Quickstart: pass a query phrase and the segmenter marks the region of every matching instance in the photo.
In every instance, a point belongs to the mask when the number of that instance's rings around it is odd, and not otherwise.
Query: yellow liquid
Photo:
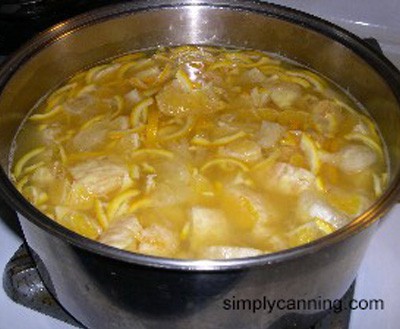
[[[386,185],[387,169],[382,142],[374,124],[343,92],[321,76],[289,62],[257,51],[204,47],[185,46],[127,55],[77,74],[52,93],[35,108],[17,135],[12,176],[17,187],[28,200],[45,214],[62,225],[82,235],[120,249],[157,256],[185,258],[239,258],[274,252],[300,245],[322,237],[345,225],[362,212],[381,194]]]

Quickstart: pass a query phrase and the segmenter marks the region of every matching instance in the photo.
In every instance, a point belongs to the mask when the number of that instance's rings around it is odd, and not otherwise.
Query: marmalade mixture
[[[318,74],[280,58],[256,51],[207,47],[183,46],[129,54],[77,74],[39,103],[22,126],[15,140],[14,163],[11,175],[18,189],[31,203],[56,222],[81,235],[111,246],[133,252],[164,257],[217,259],[246,257],[275,252],[310,242],[339,229],[365,210],[382,192],[387,182],[387,167],[383,145],[375,125],[346,94]]]

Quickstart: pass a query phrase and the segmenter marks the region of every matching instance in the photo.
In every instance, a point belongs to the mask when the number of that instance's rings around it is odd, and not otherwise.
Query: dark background
[[[9,54],[38,32],[42,31],[54,24],[83,12],[113,3],[122,2],[122,0],[0,0],[0,55],[7,55]]]

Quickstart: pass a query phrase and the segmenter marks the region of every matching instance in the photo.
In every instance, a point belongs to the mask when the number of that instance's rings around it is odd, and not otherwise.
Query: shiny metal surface
[[[3,275],[3,287],[8,297],[17,304],[25,306],[40,313],[42,315],[47,315],[66,323],[70,324],[69,328],[85,328],[75,321],[59,304],[49,292],[40,277],[37,270],[36,264],[31,257],[26,245],[22,244],[6,265]],[[342,312],[338,312],[332,310],[320,321],[310,329],[349,329],[351,310],[347,309]],[[356,282],[353,283],[344,296],[339,303],[348,304],[354,297],[355,286]],[[66,325],[59,323],[62,327],[67,326]]]
[[[123,328],[134,322],[137,328],[186,328],[190,326],[198,328],[264,328],[280,321],[296,321],[299,328],[312,322],[314,318],[297,316],[284,311],[252,314],[244,317],[242,312],[227,312],[222,309],[222,300],[234,295],[246,298],[257,298],[267,294],[270,299],[315,297],[340,298],[352,282],[376,222],[392,206],[399,189],[400,137],[397,133],[400,127],[399,91],[400,83],[399,73],[382,57],[361,41],[344,31],[310,16],[276,6],[246,1],[144,1],[128,3],[97,11],[57,25],[28,44],[9,61],[0,72],[0,128],[3,134],[0,140],[0,158],[4,172],[0,172],[0,188],[6,200],[18,210],[26,238],[35,255],[40,269],[46,283],[67,310],[83,323],[94,328]],[[317,242],[279,253],[252,258],[222,261],[188,261],[142,256],[114,249],[76,235],[48,219],[27,203],[11,184],[6,175],[12,139],[25,115],[42,96],[75,72],[107,58],[133,50],[188,43],[254,48],[281,54],[319,71],[350,91],[365,106],[380,128],[387,145],[391,171],[391,185],[375,205],[347,227]],[[109,324],[110,314],[118,314],[117,319]]]
[[[204,329],[225,328],[256,329],[277,328],[281,329],[298,328],[308,328],[326,314],[320,311],[294,310],[282,310],[276,309],[270,313],[266,310],[254,313],[250,310],[224,310],[225,300],[252,299],[266,298],[271,301],[297,299],[337,299],[343,296],[353,281],[369,240],[376,227],[372,226],[358,234],[332,247],[279,263],[254,266],[250,268],[213,270],[201,270],[191,271],[179,269],[165,269],[129,263],[87,251],[73,245],[36,226],[22,217],[21,222],[39,270],[48,288],[66,310],[80,322],[90,328],[113,328],[180,329],[195,328]]]

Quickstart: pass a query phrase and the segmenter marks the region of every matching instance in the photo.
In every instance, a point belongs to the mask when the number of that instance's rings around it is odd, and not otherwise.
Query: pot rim
[[[279,5],[256,1],[246,0],[220,0],[216,1],[208,0],[143,0],[132,2],[125,2],[96,9],[59,23],[41,33],[29,41],[13,54],[0,69],[0,97],[4,87],[18,68],[41,50],[64,36],[92,24],[124,15],[134,14],[138,12],[172,9],[193,6],[221,9],[245,11],[268,16],[302,26],[337,41],[358,55],[369,65],[374,68],[387,83],[400,104],[400,73],[394,65],[381,54],[377,53],[374,48],[355,35],[333,24],[315,16],[293,9]],[[309,254],[343,241],[370,226],[386,213],[395,202],[400,190],[400,172],[393,173],[393,180],[381,197],[366,211],[347,225],[340,229],[324,237],[304,245],[274,253],[253,257],[222,260],[192,260],[167,258],[144,255],[117,249],[84,237],[67,229],[43,214],[23,197],[14,186],[2,168],[0,168],[0,188],[1,194],[10,206],[16,209],[18,213],[45,231],[75,246],[112,259],[134,264],[174,270],[195,271],[212,271],[235,270],[287,261]]]

